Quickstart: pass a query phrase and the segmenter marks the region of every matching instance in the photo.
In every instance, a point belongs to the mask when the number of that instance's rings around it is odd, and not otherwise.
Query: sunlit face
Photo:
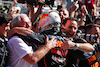
[[[69,13],[66,9],[63,8],[58,10],[59,12],[59,14],[62,18],[63,16],[63,20],[64,19],[69,17]]]
[[[96,24],[100,25],[100,20],[98,20],[97,19]],[[100,27],[98,27],[99,29],[100,32]],[[100,33],[99,32],[99,34],[100,34]]]
[[[25,16],[22,17],[22,22],[19,23],[20,28],[21,27],[24,27],[30,29],[31,29],[31,22],[29,18]]]
[[[4,23],[0,26],[0,37],[7,37],[7,31],[10,30],[9,25],[10,24]]]
[[[18,12],[19,14],[21,9],[18,7],[13,7],[9,9],[9,13],[8,14],[13,18]]]
[[[76,21],[68,20],[67,21],[64,27],[65,27],[65,30],[62,31],[67,34],[68,38],[73,37],[75,34],[76,36],[77,29],[78,31],[77,22]]]
[[[20,23],[20,27],[24,27],[30,29],[31,29],[31,22],[26,22],[24,21]]]
[[[99,42],[100,42],[99,37],[100,39],[100,31],[99,27],[92,27],[92,34],[95,35],[96,35],[96,41]]]
[[[93,35],[98,34],[99,38],[100,36],[100,31],[99,27],[92,27],[92,33]]]

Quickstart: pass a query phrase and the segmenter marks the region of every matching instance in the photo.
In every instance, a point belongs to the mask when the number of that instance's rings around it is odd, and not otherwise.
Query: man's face
[[[100,25],[100,20],[99,20],[95,22],[97,23],[96,24]],[[97,32],[98,30],[100,35],[100,27],[95,27],[98,28]]]
[[[76,21],[68,20],[67,21],[64,27],[65,27],[65,30],[62,31],[67,34],[68,38],[73,37],[75,34],[76,36],[77,29],[78,31],[77,22]]]
[[[60,17],[64,19],[69,17],[69,12],[65,9],[63,8],[58,10],[59,12]]]
[[[21,21],[19,25],[21,26],[19,27],[24,27],[30,29],[31,29],[31,22],[29,18],[25,16],[22,17],[22,23]]]
[[[96,41],[99,42],[100,35],[100,31],[99,27],[92,27],[92,34],[95,35],[96,35]]]
[[[9,23],[7,24],[8,23],[3,23],[0,27],[0,37],[7,37],[7,31],[11,29],[9,27]]]

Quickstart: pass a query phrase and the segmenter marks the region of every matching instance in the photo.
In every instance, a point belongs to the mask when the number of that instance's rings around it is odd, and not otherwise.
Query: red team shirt
[[[93,7],[94,9],[93,4],[95,4],[95,0],[85,0],[85,4],[87,7],[87,9],[93,9]]]

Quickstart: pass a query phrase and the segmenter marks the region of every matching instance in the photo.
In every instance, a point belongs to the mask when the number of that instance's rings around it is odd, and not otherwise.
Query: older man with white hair
[[[45,53],[48,53],[50,49],[55,47],[56,45],[56,40],[52,39],[51,39],[49,42],[48,37],[44,46],[37,50],[34,50],[38,48],[36,47],[35,43],[34,46],[32,46],[33,44],[26,41],[24,42],[19,36],[15,34],[12,38],[9,39],[8,44],[9,45],[7,45],[9,50],[10,50],[9,60],[7,61],[9,61],[8,64],[12,66],[10,67],[38,67],[38,66],[37,62],[47,54]],[[12,21],[11,26],[11,28],[18,27],[24,27],[30,29],[31,29],[31,22],[27,15],[25,14],[20,14],[16,15]]]

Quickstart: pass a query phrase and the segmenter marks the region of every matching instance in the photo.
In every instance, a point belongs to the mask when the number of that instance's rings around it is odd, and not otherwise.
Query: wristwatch
[[[77,47],[73,50],[77,50],[79,48],[79,44],[77,42],[74,47]]]

